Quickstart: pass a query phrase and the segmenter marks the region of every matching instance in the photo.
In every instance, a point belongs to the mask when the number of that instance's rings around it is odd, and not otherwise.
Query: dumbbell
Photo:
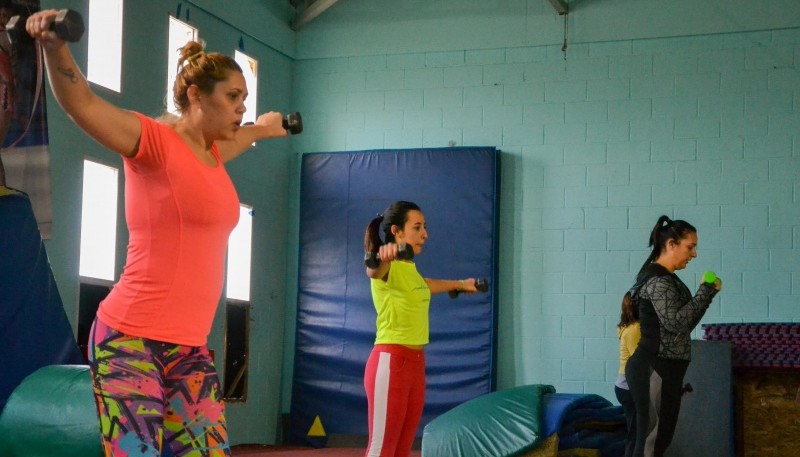
[[[82,37],[85,31],[85,26],[81,14],[76,11],[68,9],[63,9],[58,11],[50,30],[54,31],[58,37],[66,41],[73,42],[79,41]],[[10,18],[5,27],[8,38],[12,45],[31,38],[25,29],[25,23],[28,17],[17,15]]]
[[[379,253],[365,252],[364,257],[364,263],[368,268],[373,269],[378,268],[381,262],[380,258],[378,254]],[[413,248],[405,244],[398,244],[398,252],[397,259],[402,260],[412,260],[414,256]]]
[[[289,114],[283,119],[282,124],[283,128],[289,131],[293,135],[299,134],[303,132],[303,127],[302,118],[299,112],[294,112]]]
[[[478,291],[483,292],[488,292],[488,280],[484,278],[480,278],[475,280],[475,286]],[[453,299],[457,298],[462,291],[456,290],[448,291],[448,295]]]
[[[703,274],[702,278],[702,282],[713,286],[716,282],[717,278],[716,274],[712,271],[707,271]]]
[[[289,131],[289,133],[293,135],[301,133],[303,130],[302,118],[299,112],[295,112],[289,114],[282,119],[282,126],[284,129]],[[254,125],[254,122],[247,122],[242,125]]]

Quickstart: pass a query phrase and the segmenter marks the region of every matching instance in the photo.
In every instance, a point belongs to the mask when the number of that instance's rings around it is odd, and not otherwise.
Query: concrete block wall
[[[306,131],[292,143],[297,152],[322,152],[373,149],[492,145],[502,149],[498,381],[500,388],[527,383],[553,383],[559,391],[598,393],[612,399],[618,363],[616,328],[621,297],[646,257],[649,232],[660,214],[689,221],[699,229],[698,256],[679,276],[693,289],[704,270],[715,270],[724,281],[724,288],[709,310],[703,322],[800,321],[800,28],[568,45],[565,55],[559,45],[449,51],[414,52],[303,59],[296,61],[293,88],[295,108],[303,112]],[[446,233],[432,233],[429,241],[446,243]]]

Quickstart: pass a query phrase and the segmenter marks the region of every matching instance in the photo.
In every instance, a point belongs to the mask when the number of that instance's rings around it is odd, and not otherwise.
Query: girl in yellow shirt
[[[636,411],[634,403],[630,393],[625,374],[625,367],[628,360],[636,349],[641,338],[641,333],[638,312],[632,301],[631,293],[627,292],[622,299],[620,321],[617,327],[618,335],[620,342],[620,364],[618,378],[615,384],[615,395],[622,406],[626,418],[627,432],[625,442],[625,457],[631,457],[635,443]]]

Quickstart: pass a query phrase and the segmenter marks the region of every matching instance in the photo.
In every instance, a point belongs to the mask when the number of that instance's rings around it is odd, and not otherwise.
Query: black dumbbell
[[[478,291],[483,292],[488,292],[488,280],[484,278],[480,278],[475,280],[475,286]],[[457,298],[462,291],[456,290],[452,290],[448,292],[449,297],[453,299]]]
[[[282,126],[284,129],[289,131],[289,133],[293,135],[301,133],[303,129],[302,118],[299,112],[295,112],[289,114],[282,119]],[[242,125],[254,125],[254,122],[247,122]]]
[[[373,269],[378,268],[381,262],[378,253],[365,252],[364,257],[364,263],[368,268]],[[413,248],[405,244],[398,244],[398,252],[397,259],[402,260],[412,260],[414,256]]]
[[[82,37],[85,31],[85,26],[81,14],[73,10],[67,9],[58,10],[57,16],[51,26],[51,30],[55,32],[58,37],[66,41],[73,42],[79,41]],[[6,31],[9,40],[13,45],[31,37],[25,29],[25,23],[28,17],[17,15],[10,18],[6,25]]]
[[[289,113],[283,120],[282,123],[283,128],[289,131],[293,135],[299,134],[303,131],[303,127],[302,118],[299,112]]]

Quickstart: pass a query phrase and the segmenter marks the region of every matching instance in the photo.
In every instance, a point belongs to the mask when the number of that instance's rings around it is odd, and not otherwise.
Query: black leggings
[[[662,457],[672,440],[676,427],[680,409],[684,377],[690,361],[658,358],[639,347],[626,364],[626,377],[636,409],[636,439],[632,457]]]
[[[624,457],[631,457],[633,454],[633,450],[636,439],[636,409],[629,389],[623,389],[615,385],[615,393],[616,397],[623,409],[626,420],[626,426],[625,449]]]

